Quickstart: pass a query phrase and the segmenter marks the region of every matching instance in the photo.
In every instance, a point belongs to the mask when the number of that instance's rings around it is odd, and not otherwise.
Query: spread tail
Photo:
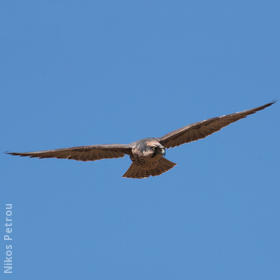
[[[167,171],[175,166],[176,164],[164,158],[161,158],[158,163],[158,164],[155,168],[151,169],[145,169],[138,165],[134,163],[132,163],[128,170],[126,172],[123,176],[123,177],[132,178],[145,178],[151,176],[156,176],[161,174]]]

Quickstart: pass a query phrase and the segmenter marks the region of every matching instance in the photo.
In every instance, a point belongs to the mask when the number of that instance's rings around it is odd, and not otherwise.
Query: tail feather
[[[134,163],[132,163],[128,170],[126,172],[123,176],[123,177],[132,178],[145,178],[151,176],[156,176],[161,174],[167,171],[175,166],[176,164],[164,158],[161,158],[158,163],[158,164],[155,168],[151,169],[145,169],[138,165]]]

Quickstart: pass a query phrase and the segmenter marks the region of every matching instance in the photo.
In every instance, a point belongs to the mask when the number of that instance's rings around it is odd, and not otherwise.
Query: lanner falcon
[[[122,177],[135,178],[142,178],[159,175],[174,167],[176,164],[168,160],[164,157],[166,148],[171,148],[186,143],[198,140],[204,138],[209,135],[238,120],[246,117],[270,106],[276,102],[272,102],[262,106],[248,110],[218,117],[216,117],[189,125],[169,133],[159,138],[147,138],[128,144],[114,144],[96,145],[76,147],[44,151],[24,153],[19,153],[13,152],[8,154],[21,156],[25,156],[41,158],[61,158],[85,161],[91,161],[108,158],[117,158],[129,155],[133,163]]]

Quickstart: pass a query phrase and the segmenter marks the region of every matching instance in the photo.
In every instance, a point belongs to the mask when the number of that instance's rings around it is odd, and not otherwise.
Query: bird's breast
[[[163,156],[159,155],[157,155],[153,157],[152,158],[152,154],[145,155],[147,154],[144,153],[134,152],[136,153],[132,153],[131,157],[130,155],[132,161],[136,164],[140,166],[145,169],[150,169],[155,168],[158,164],[159,159]]]

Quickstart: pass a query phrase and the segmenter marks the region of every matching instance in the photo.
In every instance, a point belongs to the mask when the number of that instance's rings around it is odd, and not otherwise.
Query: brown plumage
[[[165,150],[167,148],[171,148],[182,144],[194,141],[204,138],[209,135],[238,120],[246,117],[270,106],[276,102],[272,102],[262,106],[240,112],[213,118],[192,124],[171,132],[160,138],[148,138],[140,140],[130,144],[95,145],[52,150],[26,153],[7,153],[12,155],[33,157],[42,158],[61,158],[78,160],[83,161],[91,161],[108,158],[118,158],[128,154],[132,160],[132,164],[123,176],[124,177],[135,178],[142,178],[159,175],[174,167],[176,164],[164,158]]]
[[[8,153],[8,154],[21,156],[25,156],[41,158],[58,158],[71,159],[83,161],[91,161],[108,158],[117,158],[122,157],[126,154],[129,154],[130,150],[130,145],[115,144],[110,145],[99,145],[85,146],[60,149],[43,151],[26,153]]]

